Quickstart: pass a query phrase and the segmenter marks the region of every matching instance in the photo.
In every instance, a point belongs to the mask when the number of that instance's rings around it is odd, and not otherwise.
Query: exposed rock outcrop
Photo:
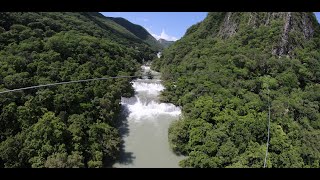
[[[270,26],[273,21],[279,21],[283,23],[281,35],[278,41],[274,42],[271,54],[280,56],[287,55],[292,56],[292,50],[296,47],[302,47],[302,41],[308,40],[313,37],[314,31],[315,31],[312,18],[314,18],[312,13],[302,12],[252,12],[248,13],[238,12],[227,12],[224,16],[223,20],[220,25],[218,36],[224,39],[234,36],[238,32],[241,27],[240,24],[244,24],[251,28],[256,29],[262,26]]]

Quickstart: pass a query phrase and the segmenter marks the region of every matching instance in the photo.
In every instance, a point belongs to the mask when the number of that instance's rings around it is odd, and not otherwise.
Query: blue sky
[[[320,12],[315,12],[315,14],[317,18],[318,22],[320,22]]]
[[[135,24],[141,25],[142,26],[149,31],[149,33],[153,35],[156,39],[162,38],[168,40],[176,40],[181,38],[189,27],[194,24],[203,20],[206,16],[208,12],[102,12],[103,15],[111,17],[122,17],[126,19]]]
[[[176,40],[181,38],[185,33],[188,28],[194,24],[203,20],[206,16],[208,12],[102,12],[103,15],[110,17],[122,17],[126,19],[135,24],[141,25],[142,26],[149,31],[149,33],[153,35],[156,39],[162,38],[168,40]],[[318,22],[320,21],[320,12],[315,12]]]

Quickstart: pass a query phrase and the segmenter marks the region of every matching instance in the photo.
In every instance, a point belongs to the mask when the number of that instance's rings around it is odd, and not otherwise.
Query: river
[[[149,70],[154,75],[154,79],[148,79],[145,76],[141,79],[133,80],[133,87],[135,90],[135,96],[130,98],[122,98],[121,102],[122,106],[122,124],[120,128],[120,131],[123,141],[121,153],[119,161],[114,164],[113,167],[118,168],[178,168],[178,162],[185,157],[176,155],[170,150],[168,139],[168,129],[171,122],[178,119],[181,113],[181,109],[170,103],[160,103],[158,96],[164,88],[159,77],[160,73],[150,70],[150,66],[142,66],[142,70],[144,74]]]

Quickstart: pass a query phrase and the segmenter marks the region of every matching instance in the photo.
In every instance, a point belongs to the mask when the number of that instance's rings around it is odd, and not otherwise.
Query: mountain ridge
[[[109,19],[113,21],[127,29],[130,32],[140,39],[147,43],[156,50],[160,50],[163,48],[161,44],[159,44],[157,40],[145,29],[141,26],[136,24],[134,24],[123,18],[119,17],[106,17]]]
[[[167,48],[168,47],[176,41],[171,41],[160,38],[158,41],[164,48]]]

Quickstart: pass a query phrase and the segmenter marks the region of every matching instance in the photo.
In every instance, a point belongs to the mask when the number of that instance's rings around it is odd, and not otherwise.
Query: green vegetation
[[[167,46],[163,44],[162,43],[157,41],[148,31],[141,26],[134,24],[123,18],[118,18],[108,17],[108,19],[110,19],[127,29],[128,31],[132,32],[135,36],[139,38],[148,44],[155,50],[162,50],[162,49]]]
[[[164,39],[159,39],[158,42],[165,48],[169,47],[170,45],[174,43],[174,41],[168,41]]]
[[[267,136],[268,96],[270,96],[271,116],[271,125],[269,153],[267,167],[283,168],[288,167],[319,167],[320,163],[320,72],[320,40],[319,25],[312,13],[292,13],[291,23],[292,27],[288,34],[288,44],[282,56],[273,55],[274,48],[279,47],[286,19],[282,14],[254,13],[235,13],[228,18],[228,13],[209,13],[205,20],[189,28],[185,36],[163,51],[162,56],[153,62],[153,69],[161,71],[166,88],[161,96],[162,101],[171,102],[182,107],[184,118],[173,123],[169,130],[169,139],[172,149],[177,153],[189,156],[179,164],[183,167],[253,167],[262,168],[265,155]],[[304,33],[315,30],[312,37],[308,38]],[[230,33],[234,29],[236,30],[234,34]]]
[[[128,97],[133,95],[133,89],[130,83],[131,79],[111,79],[109,80],[72,84],[0,94],[0,167],[103,167],[109,164],[117,158],[119,152],[120,138],[117,128],[117,120],[120,110],[120,96]],[[143,59],[150,60],[156,56],[156,51],[123,27],[98,13],[0,13],[0,91],[11,89],[50,83],[83,79],[115,76],[122,75],[135,75]]]

